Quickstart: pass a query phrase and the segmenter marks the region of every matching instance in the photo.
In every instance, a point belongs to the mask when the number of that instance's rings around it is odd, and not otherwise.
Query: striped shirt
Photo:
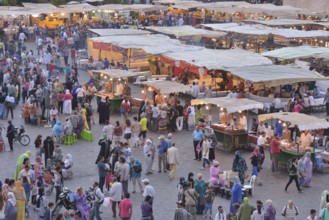
[[[284,207],[283,208],[281,214],[283,215],[285,220],[297,220],[298,210],[298,209],[294,204],[292,208],[288,207],[290,206],[288,205]]]

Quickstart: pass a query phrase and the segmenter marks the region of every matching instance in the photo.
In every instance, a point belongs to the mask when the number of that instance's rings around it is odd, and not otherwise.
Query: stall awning
[[[87,3],[80,3],[82,4],[65,5],[61,5],[60,8],[61,11],[59,12],[66,12],[70,13],[77,12],[87,12],[97,10],[97,7],[94,6]]]
[[[225,36],[228,34],[224,32],[211,31],[202,29],[197,29],[191,26],[185,25],[183,26],[172,26],[168,27],[164,26],[151,26],[147,27],[147,29],[152,30],[156,32],[168,35],[173,35],[177,37],[196,36],[203,36],[207,37],[214,38]]]
[[[238,48],[234,49],[226,50],[215,50],[203,48],[193,52],[185,51],[181,51],[177,50],[172,52],[168,52],[163,54],[162,55],[170,59],[178,61],[183,61],[193,65],[201,67],[205,67],[209,70],[218,70],[233,67],[241,67],[257,65],[261,65],[272,64],[272,62],[267,58],[255,53]]]
[[[94,33],[100,36],[109,36],[126,35],[142,35],[151,34],[149,33],[151,32],[142,30],[134,29],[89,29],[89,31]]]
[[[264,84],[268,87],[275,86],[290,84],[299,82],[303,82],[323,80],[329,80],[329,78],[325,77],[314,71],[309,70],[298,66],[292,65],[264,65],[260,66],[254,66],[238,67],[226,68],[225,70],[229,71],[234,75],[245,80],[255,83],[260,83]]]
[[[293,59],[304,57],[308,57],[321,54],[329,54],[329,48],[323,47],[316,47],[308,46],[304,45],[306,46],[291,47],[287,47],[261,53],[261,55],[268,57],[276,58],[280,60]]]
[[[156,55],[164,53],[170,51],[184,51],[188,50],[190,51],[202,48],[200,47],[191,46],[182,44],[178,39],[172,39],[167,36],[156,34],[154,35],[144,35],[124,36],[110,36],[94,38],[88,39],[95,42],[108,43],[122,48],[129,49],[141,49],[147,53]]]
[[[231,23],[225,23],[221,24],[205,24],[202,26],[210,28],[214,30],[243,34],[248,35],[267,35],[271,34],[289,39],[292,38],[300,38],[323,37],[328,37],[329,35],[329,31],[313,30],[315,31],[307,31],[291,29],[285,29],[281,28],[277,29],[269,27],[264,25],[256,24],[251,24]]]
[[[265,108],[263,103],[252,100],[245,98],[241,99],[226,97],[219,97],[217,98],[213,98],[197,99],[191,100],[191,104],[194,105],[208,105],[208,104],[212,105],[216,105],[216,106],[221,108],[226,109],[227,113],[231,113],[248,110],[255,109],[261,109]]]
[[[292,112],[276,112],[278,113],[273,113],[261,115],[258,115],[258,117],[259,121],[263,121],[267,120],[276,119],[282,120],[282,121],[291,123],[291,127],[295,126],[296,124],[301,131],[308,130],[324,129],[329,128],[329,123],[326,119],[300,113]]]
[[[107,5],[102,5],[98,7],[98,10],[118,11],[153,11],[166,10],[169,8],[166,6],[156,5],[138,4],[129,5],[125,4],[105,4]]]
[[[263,20],[248,19],[243,21],[244,22],[248,22],[257,23],[269,26],[291,26],[300,25],[319,24],[318,23],[308,20],[290,19],[279,19]],[[320,23],[319,23],[320,26],[322,24]]]
[[[191,87],[180,83],[168,81],[162,81],[158,80],[160,81],[147,81],[138,83],[141,85],[144,85],[148,87],[151,87],[159,91],[161,94],[166,95],[170,94],[171,93],[185,93],[190,91],[191,89]]]
[[[108,79],[125,78],[131,77],[135,77],[141,75],[141,73],[129,71],[116,69],[108,69],[104,70],[94,70],[90,72],[94,72],[98,73],[103,74],[103,75],[108,77]]]

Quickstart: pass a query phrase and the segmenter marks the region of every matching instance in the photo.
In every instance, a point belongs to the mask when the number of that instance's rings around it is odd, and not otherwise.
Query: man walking
[[[145,179],[141,181],[145,184],[143,185],[145,185],[143,195],[144,199],[148,196],[152,197],[151,198],[150,204],[152,205],[153,203],[154,198],[155,194],[155,192],[153,186],[150,185],[150,181],[149,179]]]
[[[280,151],[280,139],[278,135],[279,134],[274,134],[274,138],[271,141],[270,146],[270,150],[272,162],[272,172],[278,172],[279,160],[278,160],[281,149]]]
[[[167,160],[170,165],[170,169],[169,176],[170,180],[173,180],[175,178],[176,170],[176,165],[179,164],[179,154],[178,150],[175,146],[175,143],[172,143],[172,145],[167,151]]]
[[[145,170],[146,172],[145,173],[146,175],[153,174],[152,171],[153,159],[151,159],[155,156],[152,154],[154,154],[153,150],[152,141],[149,139],[147,139],[145,143],[144,148],[145,164],[146,170]]]
[[[162,169],[161,164],[163,164],[163,170],[166,174],[166,163],[167,157],[166,159],[167,151],[168,147],[169,147],[168,143],[163,135],[162,135],[159,137],[160,143],[157,148],[158,148],[158,173],[159,173],[163,172],[161,171]]]
[[[105,196],[104,195],[101,191],[99,187],[98,186],[98,182],[94,182],[93,187],[94,196],[94,200],[93,207],[91,211],[90,220],[94,220],[95,216],[97,220],[102,220],[102,217],[101,219],[99,210],[101,205],[104,201]]]
[[[284,218],[282,219],[289,220],[297,220],[297,215],[298,217],[299,212],[298,208],[295,206],[293,201],[291,200],[289,200],[288,203],[288,205],[284,206],[281,212],[281,214]]]
[[[118,203],[118,207],[119,205],[121,200],[122,194],[122,184],[119,182],[118,182],[116,177],[113,177],[113,183],[110,190],[110,196],[112,199],[112,208],[113,218],[116,218],[116,206]]]
[[[119,203],[120,213],[120,218],[123,220],[129,220],[131,219],[132,211],[132,202],[130,200],[130,195],[128,192],[126,195],[125,193],[125,198],[121,200],[120,205]]]
[[[99,160],[98,164],[99,178],[99,187],[101,191],[102,193],[103,191],[103,187],[105,182],[105,178],[107,174],[108,171],[105,163],[104,162],[105,160],[103,156],[101,156],[100,158],[99,156],[98,162]]]
[[[197,147],[198,145],[202,146],[202,139],[204,134],[203,133],[200,129],[199,126],[196,126],[195,129],[192,134],[193,140],[194,149],[195,155],[195,159],[193,160],[197,160],[201,161],[201,150],[199,151],[198,152]]]

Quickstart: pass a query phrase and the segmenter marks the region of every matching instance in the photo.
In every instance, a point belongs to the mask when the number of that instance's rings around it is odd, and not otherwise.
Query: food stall
[[[279,156],[279,162],[283,164],[287,164],[288,160],[294,157],[299,157],[303,156],[306,152],[310,152],[313,163],[316,164],[315,156],[324,151],[316,148],[316,143],[317,137],[312,136],[313,140],[309,146],[303,146],[299,144],[297,140],[296,133],[297,129],[300,131],[307,131],[305,130],[316,131],[322,129],[329,128],[329,123],[326,119],[300,113],[292,112],[279,112],[275,113],[259,115],[258,116],[259,121],[264,121],[269,120],[273,123],[273,120],[277,120],[284,128],[281,143],[281,152]]]
[[[176,103],[177,97],[180,93],[189,93],[191,89],[191,87],[190,86],[175,82],[163,80],[152,80],[148,81],[144,81],[136,83],[137,84],[144,86],[144,89],[140,92],[143,94],[143,98],[144,100],[148,99],[153,101],[151,102],[155,102],[156,97],[154,97],[155,92],[157,96],[161,98],[157,99],[157,100],[161,100],[161,104],[164,104],[168,102],[169,95],[173,95],[175,101]],[[151,98],[147,98],[150,97],[151,95]]]
[[[89,72],[89,74],[95,83],[95,85],[98,91],[95,95],[98,97],[98,101],[99,101],[101,97],[108,97],[109,99],[111,111],[115,111],[119,109],[121,104],[122,103],[124,94],[118,94],[116,90],[117,90],[117,82],[123,82],[124,85],[128,85],[128,78],[131,77],[136,77],[142,74],[143,73],[138,72],[134,72],[116,69],[107,69],[105,70],[94,70]],[[131,99],[128,94],[127,98]]]
[[[218,142],[222,143],[224,150],[230,151],[236,148],[248,145],[248,125],[247,121],[248,117],[248,110],[258,109],[262,109],[264,107],[263,103],[248,99],[241,99],[226,97],[217,97],[219,98],[214,98],[196,99],[191,101],[192,105],[206,105],[206,109],[210,110],[210,117],[209,121],[212,122],[212,116],[210,107],[207,105],[214,105],[220,110],[219,121],[218,123],[211,123],[210,127],[213,129],[216,135]],[[246,123],[247,124],[243,125],[238,123],[234,113],[242,113],[242,111],[247,111],[247,116],[243,116]]]
[[[269,59],[258,54],[247,51],[239,48],[228,50],[214,50],[200,47],[199,49],[192,53],[189,51],[172,51],[164,53],[160,56],[161,63],[169,64],[171,66],[175,68],[169,68],[174,70],[174,75],[180,77],[184,77],[185,71],[183,70],[187,69],[189,74],[188,75],[188,82],[191,83],[197,78],[199,84],[205,83],[206,87],[211,86],[213,91],[220,91],[225,89],[225,85],[221,86],[225,78],[224,73],[216,74],[217,70],[222,70],[229,67],[234,67],[238,66],[242,68],[252,65],[267,65],[272,63]],[[222,86],[224,89],[220,89]]]

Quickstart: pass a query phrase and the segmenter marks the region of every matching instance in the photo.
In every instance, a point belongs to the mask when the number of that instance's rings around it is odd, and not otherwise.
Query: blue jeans
[[[210,211],[210,215],[212,215],[212,207],[213,203],[211,202],[207,202],[206,201],[205,206],[204,214],[207,214],[208,209]]]
[[[100,211],[99,213],[100,205],[100,204],[96,202],[95,202],[93,206],[93,208],[91,212],[90,219],[90,220],[94,220],[95,216],[97,220],[102,220],[102,218],[100,216]]]
[[[206,162],[209,166],[210,164],[210,163],[209,159],[203,158],[203,165],[201,166],[205,167]]]

